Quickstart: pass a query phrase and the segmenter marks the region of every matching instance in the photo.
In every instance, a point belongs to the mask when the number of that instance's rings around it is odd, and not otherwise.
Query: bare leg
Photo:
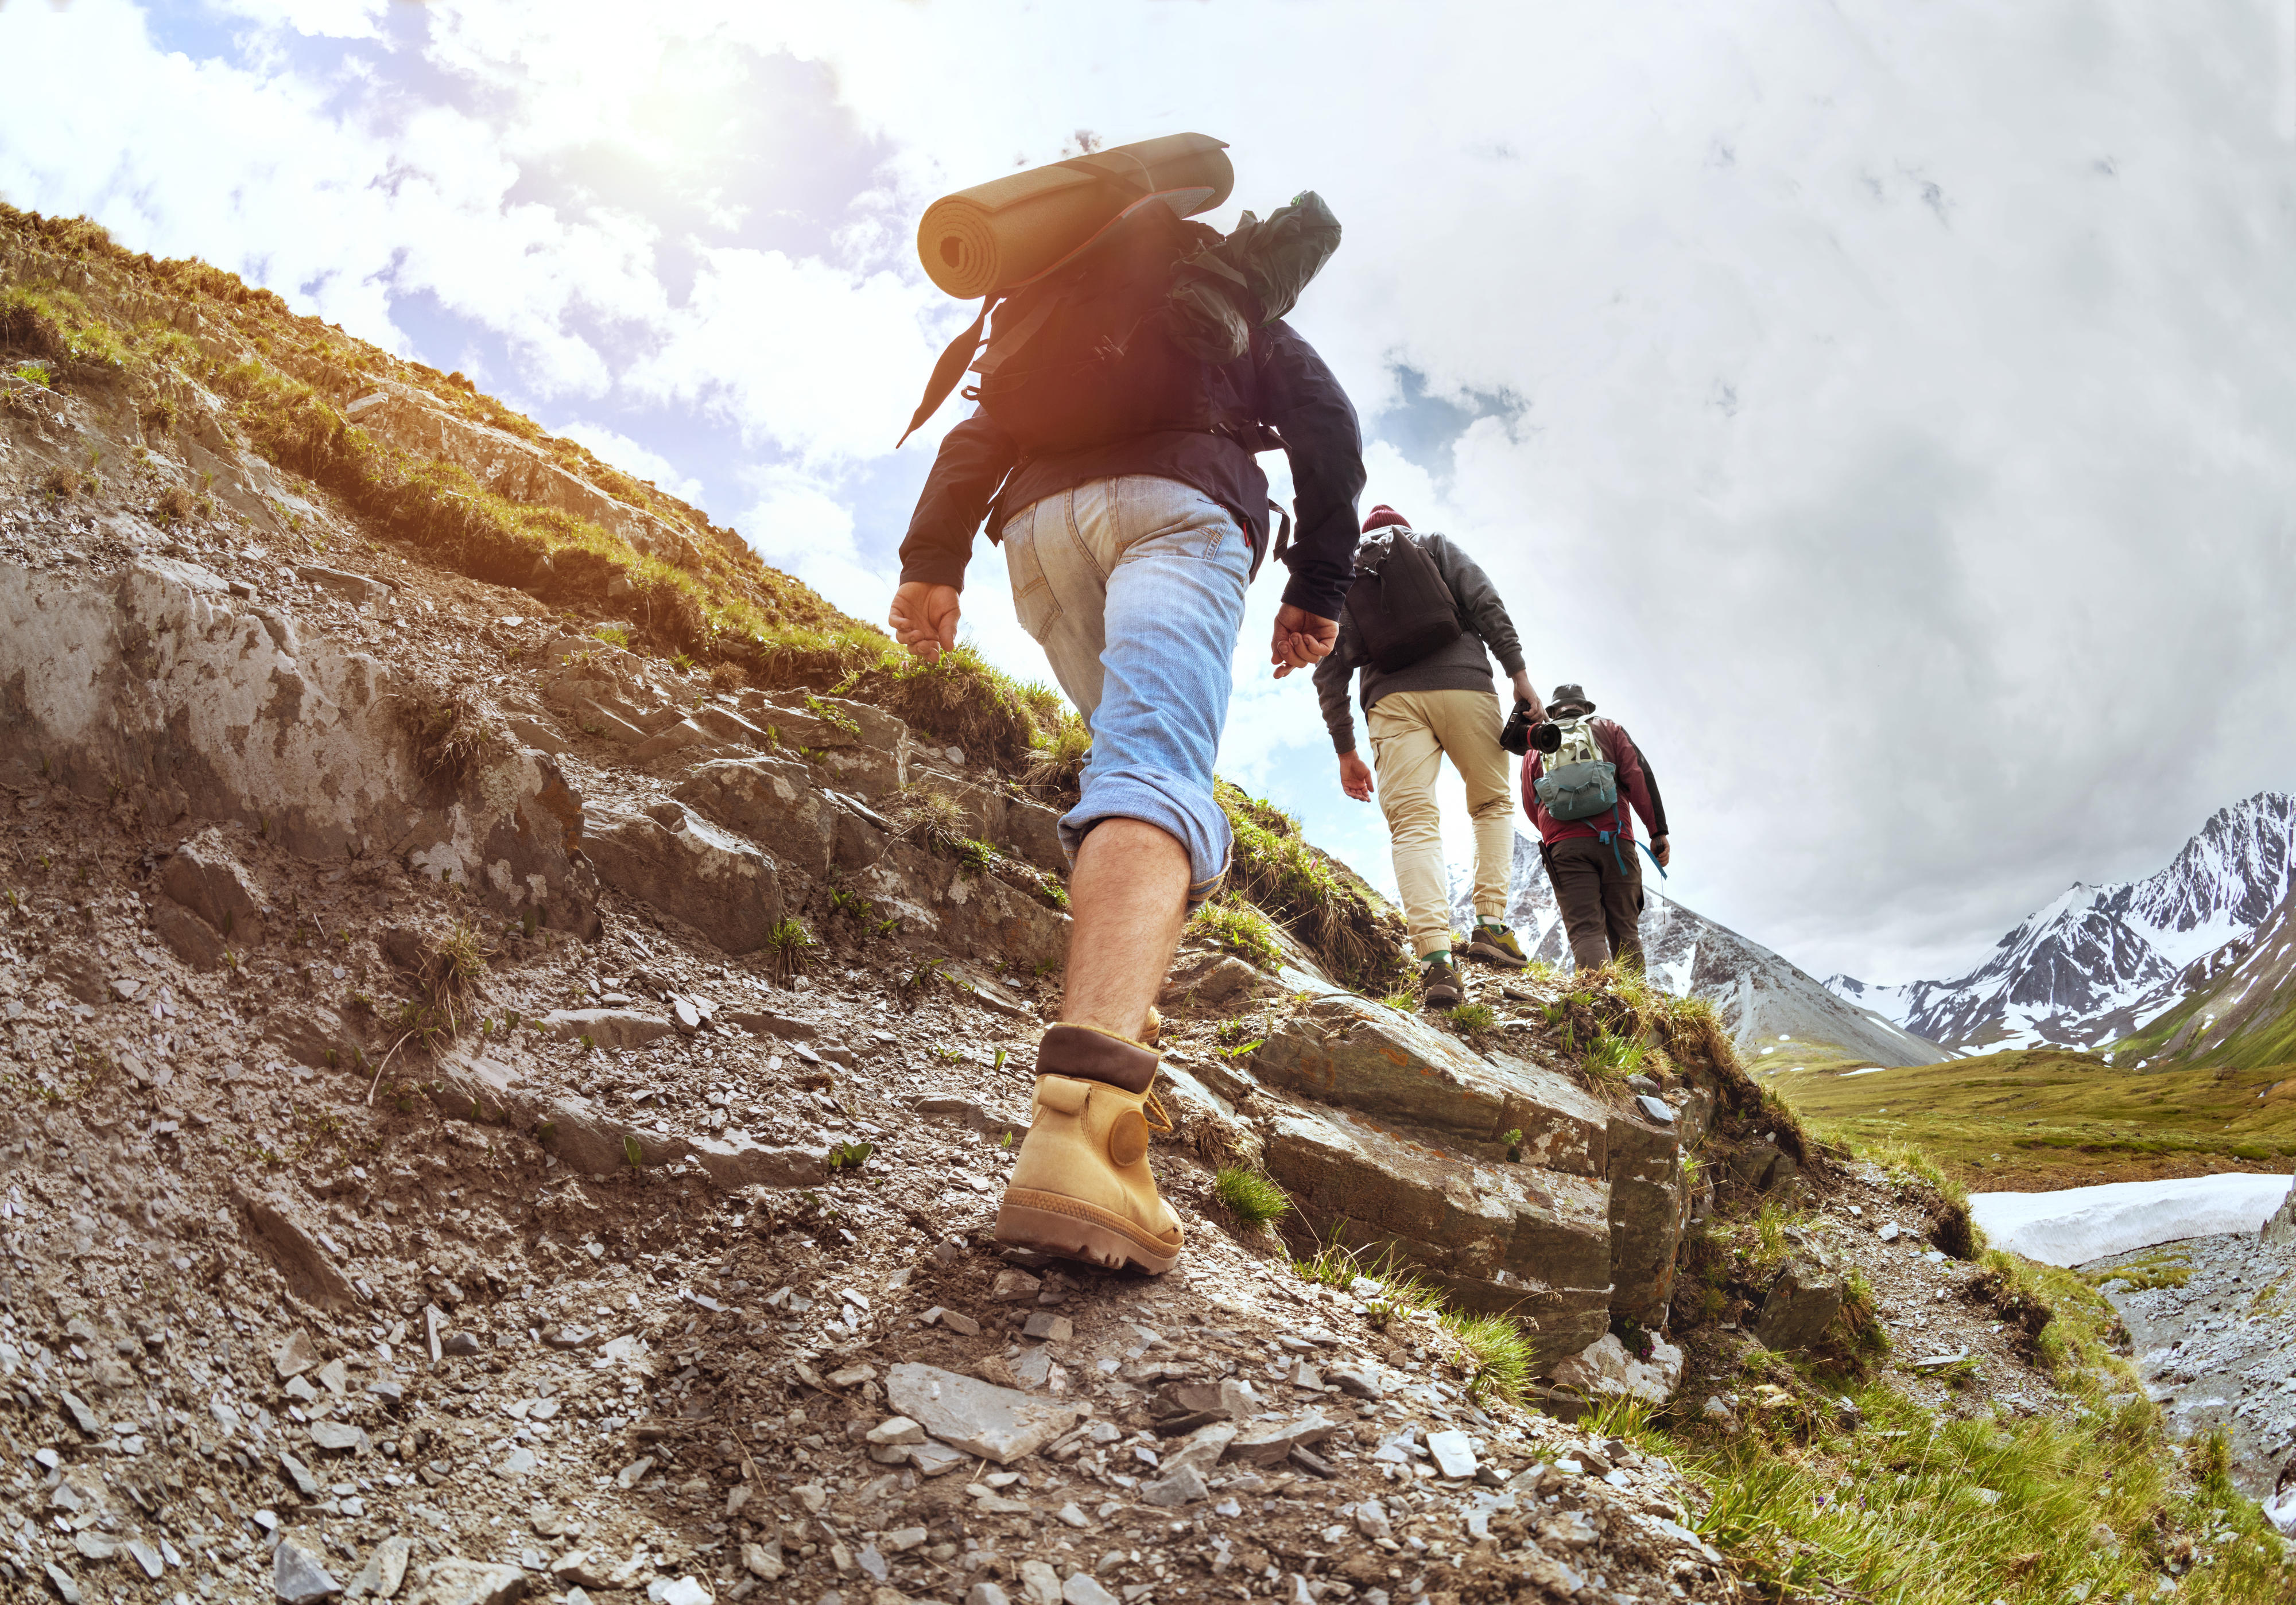
[[[1187,851],[1177,839],[1157,826],[1129,818],[1111,818],[1094,828],[1082,843],[1070,882],[1073,922],[1061,1020],[1139,1040],[1145,1028],[1148,1011],[1163,983],[1183,927],[1191,872]]]

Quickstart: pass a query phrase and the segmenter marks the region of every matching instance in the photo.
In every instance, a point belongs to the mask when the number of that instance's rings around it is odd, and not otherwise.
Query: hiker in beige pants
[[[1510,759],[1496,740],[1505,717],[1496,696],[1491,690],[1451,689],[1389,693],[1366,715],[1378,797],[1390,829],[1398,889],[1407,914],[1414,955],[1447,949],[1453,940],[1447,870],[1440,836],[1436,781],[1440,761],[1448,756],[1464,782],[1474,840],[1473,906],[1480,924],[1505,925],[1513,848],[1513,801]]]
[[[1421,1003],[1427,1008],[1456,1007],[1465,997],[1453,958],[1455,938],[1434,785],[1439,761],[1447,756],[1464,781],[1474,831],[1474,921],[1463,955],[1505,970],[1523,969],[1527,957],[1505,919],[1514,848],[1510,761],[1498,739],[1505,717],[1494,689],[1491,657],[1496,655],[1519,707],[1539,708],[1513,626],[1490,578],[1457,545],[1439,533],[1414,531],[1395,510],[1382,504],[1365,520],[1365,535],[1385,577],[1416,568],[1431,629],[1414,633],[1407,648],[1382,651],[1379,645],[1384,600],[1367,620],[1357,612],[1365,588],[1351,592],[1332,651],[1316,669],[1315,682],[1347,796],[1366,801],[1376,790],[1390,829],[1395,871],[1414,954],[1422,967]],[[1374,751],[1373,766],[1357,754],[1349,691],[1360,670],[1360,696]],[[1421,554],[1406,563],[1401,541]],[[1358,546],[1357,572],[1365,571],[1365,548]]]

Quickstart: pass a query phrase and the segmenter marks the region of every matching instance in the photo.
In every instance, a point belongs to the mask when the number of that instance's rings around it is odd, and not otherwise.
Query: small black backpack
[[[1355,578],[1344,602],[1366,658],[1382,672],[1390,673],[1409,667],[1454,642],[1464,633],[1454,596],[1425,548],[1399,526],[1358,546]]]

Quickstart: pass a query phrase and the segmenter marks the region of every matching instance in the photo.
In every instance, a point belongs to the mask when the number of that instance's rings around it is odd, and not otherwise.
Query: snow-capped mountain
[[[1882,1066],[1935,1063],[1952,1055],[1869,1009],[1850,1003],[1772,951],[1669,898],[1655,889],[1656,876],[1646,871],[1642,925],[1647,973],[1670,993],[1710,998],[1734,1038],[1751,1059],[1766,1048],[1765,1063],[1828,1049]],[[1516,834],[1507,914],[1531,957],[1567,969],[1571,961],[1558,908],[1535,841]],[[1463,929],[1473,918],[1470,883],[1453,871],[1455,920]]]
[[[2214,815],[2166,869],[2146,880],[2091,888],[2078,884],[2005,936],[1984,962],[1957,979],[1875,987],[1842,975],[1826,982],[1836,994],[1930,1039],[1960,1051],[2054,1044],[2094,1045],[2128,1035],[2177,1004],[2201,978],[2185,972],[2229,943],[2251,938],[2289,893],[2296,849],[2296,795],[2267,790]]]

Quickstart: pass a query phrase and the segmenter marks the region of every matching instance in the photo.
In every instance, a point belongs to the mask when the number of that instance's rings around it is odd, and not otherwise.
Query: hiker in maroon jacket
[[[1638,814],[1651,835],[1650,856],[1663,869],[1671,859],[1663,802],[1647,762],[1623,727],[1612,720],[1591,718],[1595,706],[1575,684],[1557,686],[1546,711],[1552,724],[1534,733],[1521,773],[1521,792],[1527,813],[1540,831],[1542,858],[1559,905],[1578,970],[1595,969],[1614,957],[1638,970],[1644,959],[1638,921],[1644,900],[1632,818]],[[1589,818],[1559,820],[1541,803],[1537,788],[1550,753],[1556,754],[1558,768],[1575,753],[1586,757],[1588,747],[1615,768],[1615,806]]]

